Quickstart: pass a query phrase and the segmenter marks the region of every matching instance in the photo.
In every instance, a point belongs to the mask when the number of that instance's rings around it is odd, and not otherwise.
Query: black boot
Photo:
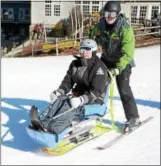
[[[141,125],[141,120],[140,122],[139,118],[133,118],[131,119],[125,123],[124,134],[125,132],[125,134],[130,132],[137,128]]]
[[[32,126],[32,128],[35,128],[33,129],[38,130],[45,131],[45,130],[42,125],[39,118],[38,113],[38,108],[33,105],[31,108],[30,113],[30,118]]]

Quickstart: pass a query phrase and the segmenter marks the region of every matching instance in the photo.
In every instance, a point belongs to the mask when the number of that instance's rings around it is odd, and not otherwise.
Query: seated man
[[[107,74],[106,68],[100,59],[96,56],[97,50],[97,44],[94,40],[86,39],[81,42],[80,47],[80,57],[75,56],[76,60],[72,61],[66,74],[61,84],[58,89],[53,91],[50,96],[51,100],[53,103],[52,107],[45,117],[45,119],[41,120],[43,126],[49,131],[53,133],[60,133],[66,128],[70,126],[72,122],[76,117],[81,115],[81,109],[83,105],[88,104],[103,104],[105,98],[107,87],[109,82]],[[60,114],[63,114],[56,119],[52,118]],[[69,92],[73,92],[70,96],[66,96]],[[72,111],[67,111],[71,108],[72,108]],[[68,112],[64,113],[66,111]]]

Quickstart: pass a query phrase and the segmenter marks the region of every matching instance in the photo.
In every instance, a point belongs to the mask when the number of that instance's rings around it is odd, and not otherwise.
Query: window
[[[131,22],[133,23],[137,23],[137,19],[136,21],[137,18],[138,6],[131,6]]]
[[[13,8],[2,8],[2,19],[5,20],[13,20],[14,18]]]
[[[83,6],[83,15],[85,16],[89,16],[90,14],[90,6]]]
[[[75,1],[75,4],[81,4],[81,1]]]
[[[52,3],[52,0],[45,0],[45,3]]]
[[[79,10],[81,10],[81,5],[76,5],[76,9]]]
[[[147,10],[147,6],[140,6],[140,19],[145,19],[146,17]]]
[[[87,17],[90,15],[90,4],[89,6],[90,2],[91,1],[83,1],[83,14],[86,18]]]
[[[94,13],[98,13],[99,11],[99,6],[92,6],[92,15]]]
[[[153,18],[155,13],[158,14],[159,12],[159,6],[152,6],[152,9],[151,18]]]
[[[27,9],[23,8],[20,8],[19,13],[19,19],[22,20],[29,20],[30,18],[30,10],[26,8]]]
[[[76,7],[78,10],[81,10],[81,1],[75,1]]]
[[[83,4],[90,4],[90,1],[83,1]]]
[[[51,4],[45,4],[45,16],[51,16]]]
[[[24,19],[24,10],[22,9],[20,9],[19,14],[19,19]]]
[[[60,5],[54,5],[54,16],[60,16]]]
[[[92,1],[92,4],[99,4],[99,1]]]
[[[52,13],[51,9],[52,11],[52,5],[51,7],[52,0],[45,0],[45,16],[51,16],[51,11]]]

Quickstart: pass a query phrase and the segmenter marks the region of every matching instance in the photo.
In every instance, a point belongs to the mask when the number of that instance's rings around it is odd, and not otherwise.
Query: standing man
[[[90,38],[95,39],[97,43],[101,48],[102,52],[101,59],[114,76],[116,76],[116,80],[118,89],[123,106],[125,113],[125,114],[127,121],[125,124],[125,132],[127,132],[131,129],[138,127],[140,123],[138,111],[137,107],[131,88],[129,84],[132,66],[133,68],[135,65],[133,58],[134,54],[135,44],[135,38],[133,30],[128,23],[126,18],[125,17],[121,12],[120,14],[121,8],[120,2],[116,1],[109,1],[105,4],[104,9],[104,15],[100,20],[98,24],[93,27],[89,36]]]

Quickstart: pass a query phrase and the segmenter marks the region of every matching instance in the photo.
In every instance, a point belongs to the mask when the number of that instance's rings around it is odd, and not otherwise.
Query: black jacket
[[[69,68],[60,86],[59,87],[58,91],[62,93],[62,94],[66,94],[70,92],[72,90],[73,95],[74,94],[78,94],[78,96],[82,96],[85,102],[85,104],[88,103],[103,103],[105,96],[106,91],[108,83],[108,78],[106,68],[102,61],[96,56],[94,56],[90,59],[85,59],[78,57],[76,57],[76,60],[73,60],[69,67]]]

